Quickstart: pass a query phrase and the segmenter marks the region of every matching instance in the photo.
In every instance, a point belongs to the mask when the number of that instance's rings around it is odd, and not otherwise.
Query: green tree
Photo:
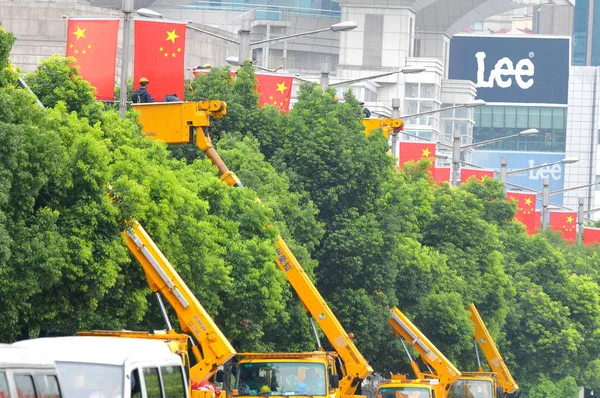
[[[102,104],[95,100],[93,87],[79,75],[79,68],[76,64],[75,59],[71,57],[67,58],[58,56],[51,56],[49,59],[41,61],[36,71],[26,76],[25,80],[32,90],[46,107],[53,107],[57,105],[58,101],[64,101],[69,112],[75,111],[81,117],[87,118],[91,124],[96,123],[101,117]]]

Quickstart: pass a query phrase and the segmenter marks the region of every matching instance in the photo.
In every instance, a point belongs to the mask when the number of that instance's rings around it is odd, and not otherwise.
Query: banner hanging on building
[[[139,81],[143,76],[149,80],[148,91],[154,98],[156,102],[162,101],[167,94],[176,94],[180,99],[184,99],[184,62],[186,27],[185,22],[179,22],[155,20],[135,20],[134,63],[134,90],[139,88]]]
[[[470,80],[477,85],[477,98],[492,103],[568,104],[568,84],[571,54],[569,37],[528,35],[521,36],[513,35],[455,35],[450,41],[449,70],[449,79]]]
[[[460,179],[461,183],[465,183],[472,177],[479,181],[483,181],[484,178],[494,178],[494,170],[486,169],[478,169],[474,168],[462,167],[460,170]]]
[[[115,18],[92,19],[86,18],[69,18],[67,32],[67,43],[66,56],[76,58],[82,78],[96,88],[95,95],[97,100],[113,101],[115,88],[115,70],[119,19]]]
[[[432,173],[435,162],[436,143],[417,141],[401,141],[399,144],[399,164],[401,168],[405,163],[410,161],[417,162],[422,159],[433,159],[434,161],[431,167]]]

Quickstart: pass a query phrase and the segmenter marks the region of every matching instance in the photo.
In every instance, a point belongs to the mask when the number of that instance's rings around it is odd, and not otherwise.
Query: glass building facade
[[[243,12],[255,10],[257,19],[270,20],[281,20],[283,14],[288,15],[313,17],[314,18],[339,18],[341,14],[341,9],[338,3],[332,0],[200,0],[185,7],[194,9],[220,11],[230,11]]]
[[[595,0],[576,0],[575,5],[573,27],[573,43],[572,64],[579,66],[600,66],[600,3],[595,5]],[[593,9],[593,15],[591,20],[592,24],[590,28],[590,9]],[[588,48],[591,39],[591,54],[588,54]]]
[[[509,136],[524,130],[534,128],[538,129],[541,133],[526,137],[516,137],[477,148],[483,150],[520,151],[541,152],[553,152],[564,153],[566,149],[566,133],[567,107],[535,106],[507,106],[495,105],[475,108],[474,118],[475,124],[473,131],[473,142],[477,142]]]

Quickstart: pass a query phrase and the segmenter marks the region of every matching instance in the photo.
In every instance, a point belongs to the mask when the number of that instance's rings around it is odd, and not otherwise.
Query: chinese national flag
[[[483,181],[484,178],[493,178],[494,174],[494,171],[489,169],[483,169],[467,168],[463,167],[460,171],[460,178],[461,182],[467,182],[469,178],[474,177],[479,181]]]
[[[119,19],[83,19],[69,18],[68,23],[68,28],[66,56],[76,58],[82,78],[86,80],[96,88],[96,99],[114,101],[116,55]]]
[[[266,104],[272,105],[277,107],[283,111],[289,111],[291,92],[293,81],[293,76],[261,74],[256,74],[257,84],[257,90],[259,94],[259,106],[262,107]]]
[[[584,239],[584,244],[588,245],[592,245],[597,242],[600,243],[600,228],[596,228],[584,227],[584,234],[583,241]]]
[[[562,238],[566,240],[576,240],[576,212],[572,211],[551,211],[550,213],[549,224],[550,228],[555,231],[560,231],[562,234]]]
[[[536,222],[535,223],[536,213],[535,209],[536,205],[536,197],[535,193],[528,193],[507,191],[507,201],[516,200],[517,204],[517,211],[515,215],[515,218],[526,226],[527,231],[530,235],[534,235]]]
[[[449,167],[441,168],[434,167],[433,170],[433,175],[434,181],[438,184],[442,183],[443,182],[449,182],[450,180],[451,169]]]
[[[399,145],[399,164],[401,168],[406,162],[410,161],[417,162],[422,159],[428,159],[435,158],[436,144],[427,142],[401,141]],[[433,172],[433,163],[431,169]]]
[[[154,98],[156,102],[161,102],[166,94],[176,94],[179,98],[184,99],[184,58],[186,27],[185,22],[180,22],[149,20],[135,20],[134,79],[134,90],[139,88],[139,79],[144,76],[149,80],[148,91]]]

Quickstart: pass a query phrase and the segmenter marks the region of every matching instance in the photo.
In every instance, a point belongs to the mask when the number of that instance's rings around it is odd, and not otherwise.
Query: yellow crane
[[[373,370],[354,344],[352,335],[346,332],[295,257],[281,236],[278,236],[276,246],[276,263],[285,274],[309,315],[314,329],[314,321],[318,324],[336,353],[324,353],[315,330],[320,351],[305,353],[242,353],[237,356],[237,370],[234,394],[247,396],[270,395],[309,395],[313,397],[329,396],[334,395],[339,398],[357,396],[362,380],[370,375]],[[170,144],[185,144],[194,142],[199,147],[218,169],[221,180],[230,186],[243,187],[242,183],[234,173],[229,170],[212,145],[207,129],[211,117],[220,117],[226,113],[226,103],[212,100],[196,102],[133,104],[134,109],[139,112],[139,119],[144,133],[148,138],[163,141]],[[338,366],[341,374],[337,373]]]
[[[393,375],[390,380],[384,380],[378,388],[377,393],[378,398],[394,398],[398,397],[421,398],[447,398],[450,387],[462,374],[398,308],[394,306],[387,321],[394,330],[395,335],[402,338],[402,344],[410,360],[411,367],[416,376],[416,380],[408,380],[404,375]],[[423,372],[411,355],[404,342],[405,341],[415,349],[423,362],[428,366],[430,372]]]
[[[470,319],[474,327],[474,335],[475,347],[478,364],[478,372],[463,372],[463,376],[456,382],[452,389],[456,398],[468,397],[469,390],[475,397],[490,398],[501,398],[516,392],[519,388],[512,376],[500,354],[492,338],[474,304],[471,304],[468,309],[470,313]],[[491,372],[484,372],[480,362],[478,346],[485,356]]]

